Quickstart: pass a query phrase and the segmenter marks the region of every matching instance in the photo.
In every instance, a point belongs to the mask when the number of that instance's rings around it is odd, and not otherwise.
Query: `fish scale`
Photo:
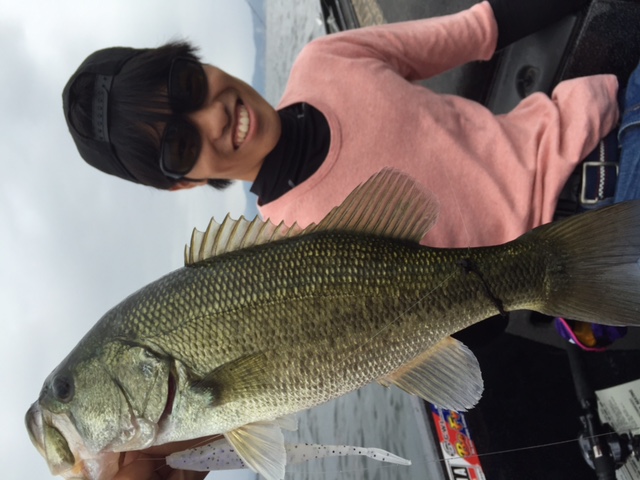
[[[271,376],[263,388],[264,410],[284,414],[286,410],[307,408],[361,386],[387,374],[429,347],[438,339],[497,312],[495,305],[488,299],[477,276],[466,272],[460,264],[470,256],[467,249],[446,252],[432,251],[399,242],[362,235],[324,233],[259,247],[251,255],[218,257],[198,265],[185,267],[138,293],[137,304],[144,304],[146,296],[162,310],[178,311],[183,303],[180,320],[171,320],[170,329],[147,314],[141,322],[138,309],[128,312],[120,311],[117,321],[139,328],[138,339],[151,341],[161,352],[187,364],[195,373],[206,372],[243,356],[266,351],[262,363],[265,373],[285,371],[287,376]],[[520,257],[514,250],[497,256],[495,248],[474,253],[473,259],[500,299],[523,297],[537,287],[530,281],[540,277],[531,274],[536,265],[516,265],[505,278],[503,256],[516,259]],[[336,364],[351,381],[338,380],[335,387],[322,380],[326,392],[319,396],[317,384]],[[285,368],[298,351],[304,358],[301,369]],[[202,294],[200,302],[183,302],[195,285]],[[383,359],[376,361],[380,349],[392,349]],[[509,307],[521,308],[532,305],[528,297],[527,306],[509,302]],[[308,387],[313,393],[311,401],[303,392]],[[298,398],[290,394],[292,390],[300,393]],[[253,277],[246,272],[263,272]],[[212,345],[215,355],[206,352]],[[178,303],[173,309],[169,298]],[[414,338],[407,344],[407,336]]]
[[[104,319],[105,329],[118,332],[121,325],[133,339],[152,343],[155,349],[185,364],[196,374],[203,374],[245,355],[266,352],[261,363],[265,372],[287,372],[265,380],[258,417],[268,412],[277,416],[292,410],[305,409],[350,391],[387,374],[429,347],[437,340],[497,312],[495,306],[487,297],[477,276],[464,270],[460,263],[469,257],[469,250],[434,251],[381,238],[346,234],[324,233],[259,247],[251,255],[218,257],[194,266],[184,267],[141,290],[112,315]],[[504,277],[505,264],[503,258],[520,258],[515,250],[496,257],[496,249],[486,249],[483,254],[474,251],[474,259],[499,298],[508,299],[521,292],[521,298],[535,289],[530,280],[538,277],[529,273],[536,265],[516,265],[508,279]],[[337,364],[349,381],[336,378],[332,384],[324,380]],[[295,369],[289,365],[298,355],[303,368]],[[155,315],[156,311],[179,312],[179,316]],[[383,348],[389,353],[381,360],[377,354]],[[262,272],[254,277],[246,274],[251,271]],[[193,291],[201,292],[197,301],[193,297]],[[513,304],[516,309],[530,306]],[[248,294],[241,295],[240,284]],[[295,271],[289,266],[296,259]]]

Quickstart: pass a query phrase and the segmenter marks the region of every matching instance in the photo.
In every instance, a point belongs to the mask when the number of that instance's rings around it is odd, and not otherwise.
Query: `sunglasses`
[[[183,179],[188,172],[194,167],[201,150],[201,140],[199,132],[194,125],[179,115],[175,115],[166,125],[161,139],[159,165],[162,172],[165,176],[175,179]],[[168,94],[170,105],[174,113],[182,114],[198,110],[203,104],[207,94],[208,83],[205,71],[199,62],[188,58],[178,57],[173,60],[171,64],[168,81]]]

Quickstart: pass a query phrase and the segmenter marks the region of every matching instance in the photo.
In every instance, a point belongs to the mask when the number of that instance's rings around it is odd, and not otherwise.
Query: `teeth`
[[[234,141],[236,147],[240,146],[244,141],[246,139],[247,133],[249,130],[249,115],[247,110],[244,105],[239,105],[237,110],[238,114],[238,123]]]

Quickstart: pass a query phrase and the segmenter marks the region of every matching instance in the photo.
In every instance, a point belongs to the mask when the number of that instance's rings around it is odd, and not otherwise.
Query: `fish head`
[[[45,459],[53,475],[60,475],[66,479],[99,480],[111,480],[118,470],[121,452],[143,449],[153,445],[163,419],[170,414],[175,392],[169,360],[155,354],[145,347],[113,342],[97,350],[94,355],[70,355],[45,381],[39,397],[26,414],[26,424],[32,443]]]

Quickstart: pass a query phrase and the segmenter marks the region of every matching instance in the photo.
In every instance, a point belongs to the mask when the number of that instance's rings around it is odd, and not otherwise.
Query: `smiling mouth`
[[[250,119],[248,111],[242,102],[239,102],[236,107],[236,116],[237,120],[235,133],[234,136],[234,147],[237,149],[243,144],[246,139],[249,130],[250,124]]]

